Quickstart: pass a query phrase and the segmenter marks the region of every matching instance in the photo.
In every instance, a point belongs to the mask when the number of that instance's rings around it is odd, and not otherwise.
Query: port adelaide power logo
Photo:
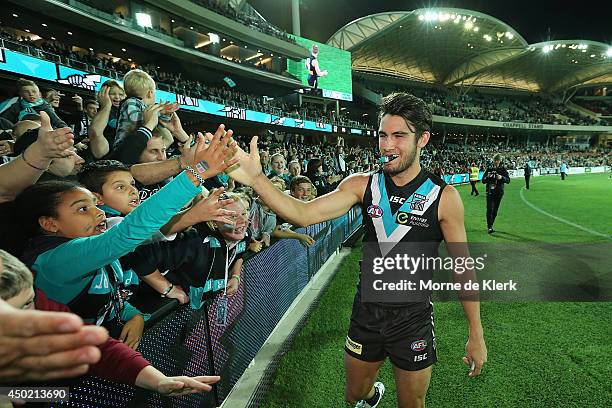
[[[424,207],[428,200],[426,196],[424,195],[419,194],[415,193],[409,202],[411,210],[422,211],[424,210]]]

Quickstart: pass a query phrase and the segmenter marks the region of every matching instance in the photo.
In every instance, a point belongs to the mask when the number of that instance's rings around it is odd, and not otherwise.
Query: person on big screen
[[[310,57],[306,59],[306,67],[308,71],[308,76],[307,80],[309,85],[315,89],[319,88],[318,87],[318,78],[329,75],[327,70],[321,70],[318,63],[319,48],[316,44],[312,44],[311,53]]]
[[[395,93],[384,97],[380,109],[378,139],[383,168],[372,174],[357,173],[344,179],[334,191],[307,202],[289,196],[277,190],[262,172],[259,160],[256,136],[250,143],[250,154],[238,149],[239,165],[228,173],[237,181],[252,187],[263,201],[282,218],[295,225],[305,226],[333,219],[344,214],[355,205],[361,205],[365,232],[364,243],[395,245],[400,242],[415,242],[439,244],[443,239],[448,243],[466,244],[463,204],[456,189],[422,168],[419,161],[420,152],[429,142],[433,116],[428,105],[421,99],[407,93]],[[345,345],[346,401],[359,407],[377,407],[384,392],[384,384],[375,381],[381,366],[388,356],[393,364],[399,407],[423,407],[433,365],[437,360],[433,327],[433,307],[431,301],[404,303],[378,303],[366,302],[358,288],[354,303],[350,326]],[[480,304],[478,300],[461,298],[469,330],[463,361],[469,367],[468,376],[478,376],[488,356],[480,316]],[[400,225],[394,216],[401,210],[411,213],[418,211],[420,227]],[[368,208],[374,206],[385,209],[378,216],[369,217]],[[373,272],[362,271],[361,275]]]
[[[137,276],[129,270],[123,270],[117,258],[131,252],[158,230],[189,201],[199,193],[204,179],[211,177],[224,170],[236,160],[226,159],[236,147],[231,138],[232,131],[227,131],[228,137],[216,135],[208,146],[204,142],[204,137],[199,137],[194,159],[179,176],[128,215],[121,223],[107,230],[106,218],[103,211],[96,206],[96,197],[88,190],[73,182],[60,181],[40,183],[25,189],[15,200],[15,207],[23,227],[32,236],[23,258],[35,273],[35,286],[44,291],[49,298],[68,306],[88,323],[106,326],[111,332],[133,348],[137,348],[144,324],[143,315],[127,302],[138,281]],[[208,162],[208,169],[195,165],[202,161]]]

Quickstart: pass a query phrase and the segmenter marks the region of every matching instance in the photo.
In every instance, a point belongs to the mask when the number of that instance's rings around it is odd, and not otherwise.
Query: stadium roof
[[[347,24],[330,37],[328,44],[352,52],[353,71],[382,74],[446,86],[462,85],[477,86],[488,86],[539,92],[561,92],[576,86],[612,83],[612,47],[604,43],[584,40],[563,40],[528,44],[520,34],[509,25],[491,16],[474,11],[454,8],[437,8],[380,13],[367,16]]]

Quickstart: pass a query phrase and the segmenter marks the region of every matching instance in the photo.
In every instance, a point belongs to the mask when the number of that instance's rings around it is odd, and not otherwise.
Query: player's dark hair
[[[123,171],[130,172],[129,167],[123,163],[115,160],[101,160],[86,164],[78,174],[78,179],[81,184],[89,190],[102,195],[102,187],[106,181],[110,173],[117,171]]]
[[[383,98],[379,111],[379,122],[386,114],[400,116],[406,121],[408,125],[414,125],[416,134],[418,138],[424,131],[430,131],[432,127],[432,112],[430,108],[422,99],[410,94],[402,92],[398,92],[387,95]]]

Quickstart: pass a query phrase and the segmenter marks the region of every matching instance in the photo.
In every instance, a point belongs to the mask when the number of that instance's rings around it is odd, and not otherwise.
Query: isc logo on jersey
[[[411,349],[414,351],[418,352],[423,350],[426,348],[427,344],[426,340],[417,340],[419,341],[414,341],[411,345]]]
[[[383,213],[383,210],[377,205],[370,205],[367,209],[367,211],[368,215],[372,218],[378,218],[382,217]]]

